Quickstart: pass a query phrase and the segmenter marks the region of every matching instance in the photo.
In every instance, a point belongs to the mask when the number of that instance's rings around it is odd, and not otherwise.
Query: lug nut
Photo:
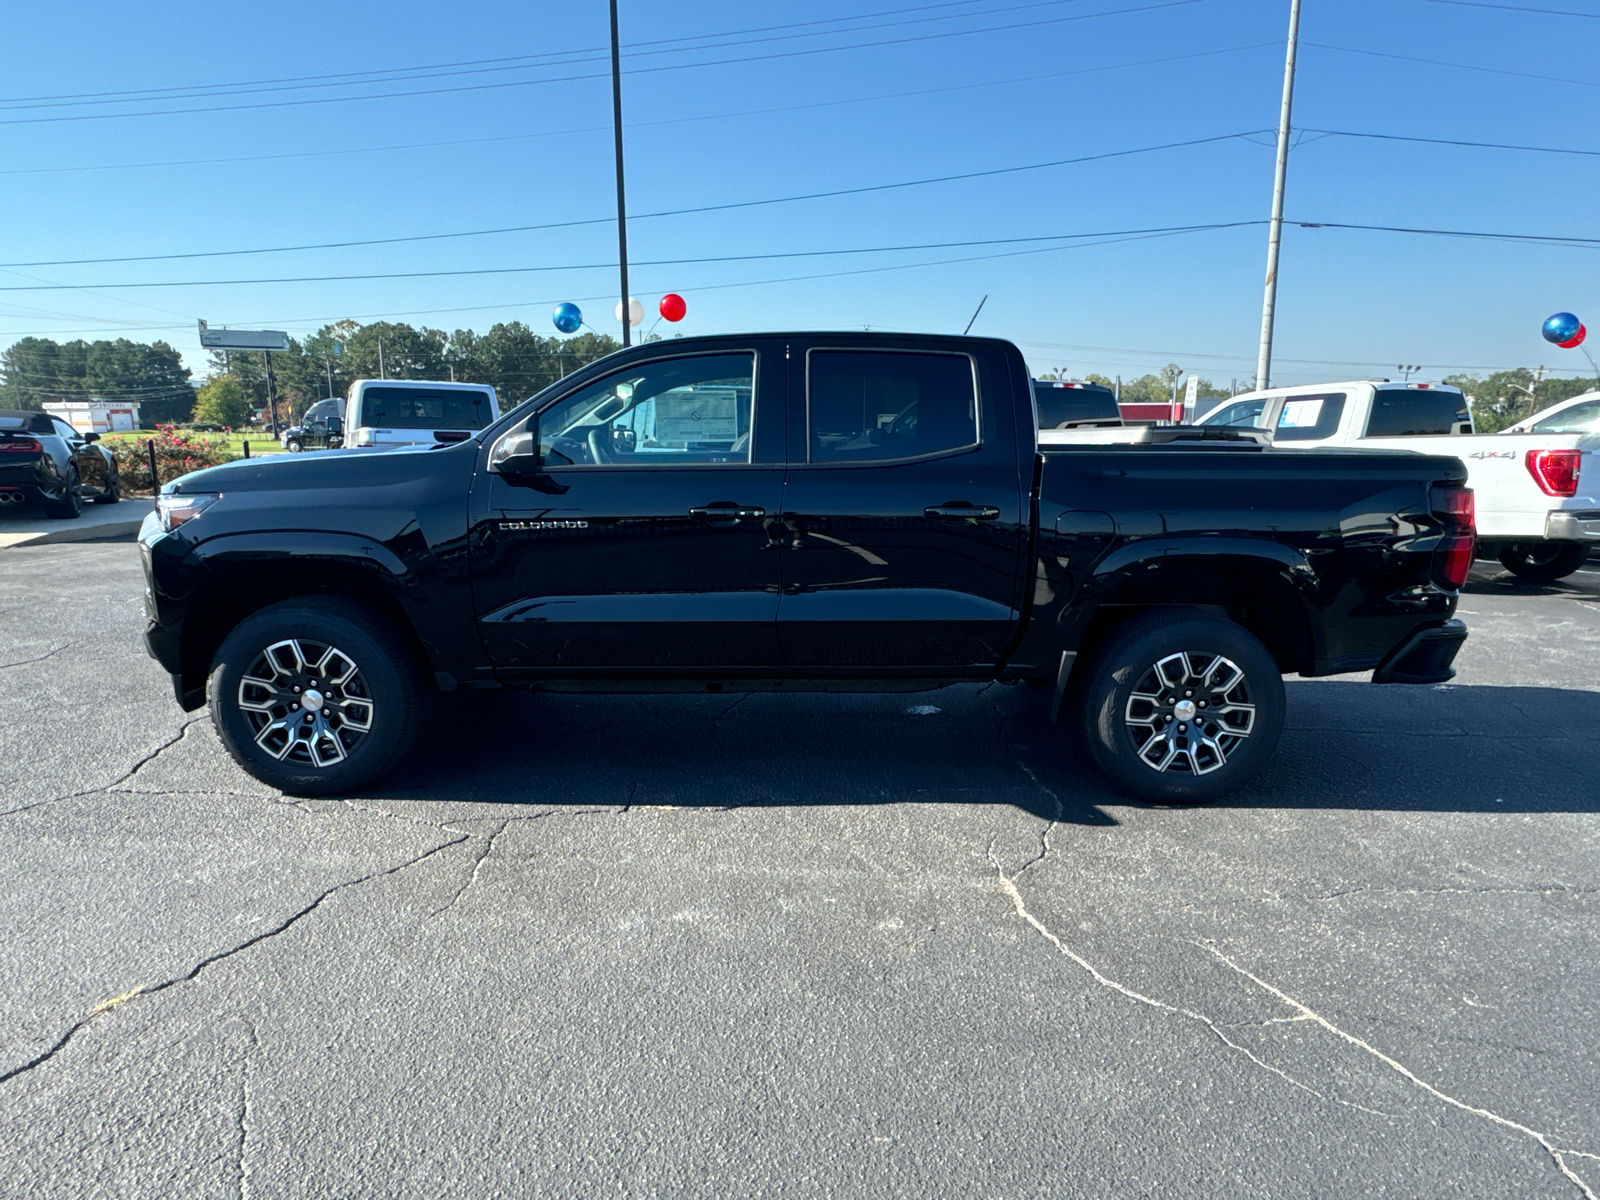
[[[293,703],[295,704],[291,704],[291,711],[298,711],[300,707],[298,703]]]
[[[1186,732],[1186,724],[1178,724],[1178,730],[1181,734]]]
[[[301,688],[299,686],[295,686],[291,689],[294,694],[298,694],[301,692]]]

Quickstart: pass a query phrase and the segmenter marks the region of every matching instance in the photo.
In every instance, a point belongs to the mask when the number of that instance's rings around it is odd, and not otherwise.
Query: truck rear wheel
[[[228,635],[215,657],[209,680],[209,707],[214,726],[233,759],[254,778],[293,796],[318,796],[354,792],[386,771],[411,745],[418,721],[417,680],[408,649],[381,614],[355,601],[306,596],[274,605],[251,615]]]
[[[1525,543],[1513,543],[1502,550],[1498,558],[1504,567],[1519,578],[1530,582],[1547,583],[1561,579],[1577,571],[1589,557],[1588,543],[1552,541]]]
[[[1244,784],[1262,768],[1277,746],[1284,720],[1285,698],[1281,672],[1269,651],[1249,632],[1232,621],[1190,612],[1153,614],[1133,619],[1117,629],[1095,656],[1081,691],[1083,736],[1098,766],[1116,782],[1148,800],[1169,805],[1210,801]]]

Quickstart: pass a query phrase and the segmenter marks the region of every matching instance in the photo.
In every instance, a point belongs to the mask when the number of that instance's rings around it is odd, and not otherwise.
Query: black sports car
[[[116,503],[120,498],[120,483],[115,459],[96,433],[80,433],[64,421],[45,413],[21,410],[0,410],[0,508],[25,503],[42,504],[50,516],[71,519],[81,516],[85,497],[100,503]]]

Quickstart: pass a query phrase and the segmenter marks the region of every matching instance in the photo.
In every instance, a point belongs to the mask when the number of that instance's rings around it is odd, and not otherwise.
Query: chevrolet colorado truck
[[[676,339],[623,350],[570,375],[459,442],[376,453],[354,450],[238,461],[170,481],[141,531],[150,653],[168,672],[185,711],[207,704],[220,738],[245,771],[292,795],[355,791],[396,762],[417,734],[423,692],[522,687],[552,691],[916,691],[972,680],[1028,681],[1053,690],[1052,716],[1078,732],[1098,766],[1129,791],[1162,802],[1207,801],[1245,783],[1273,753],[1286,715],[1282,676],[1369,672],[1376,683],[1443,682],[1467,631],[1453,614],[1475,545],[1471,494],[1456,458],[1336,451],[1281,452],[1221,431],[1173,431],[1137,444],[1040,444],[1032,388],[1020,351],[999,339],[871,333],[774,333]]]

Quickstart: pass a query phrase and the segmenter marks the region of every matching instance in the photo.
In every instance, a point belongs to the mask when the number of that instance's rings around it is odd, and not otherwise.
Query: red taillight
[[[1576,494],[1581,466],[1581,452],[1577,450],[1533,450],[1526,455],[1525,462],[1530,474],[1545,494],[1555,497],[1571,497]]]
[[[0,440],[0,453],[37,453],[41,448],[40,442],[30,438],[9,438]]]
[[[1441,485],[1431,489],[1430,506],[1436,514],[1446,518],[1446,536],[1442,536],[1432,558],[1432,572],[1435,582],[1452,590],[1459,590],[1467,581],[1475,556],[1475,493],[1471,488]]]
[[[1475,555],[1475,536],[1457,537],[1442,539],[1434,558],[1435,577],[1438,582],[1453,590],[1458,590],[1466,584]]]

